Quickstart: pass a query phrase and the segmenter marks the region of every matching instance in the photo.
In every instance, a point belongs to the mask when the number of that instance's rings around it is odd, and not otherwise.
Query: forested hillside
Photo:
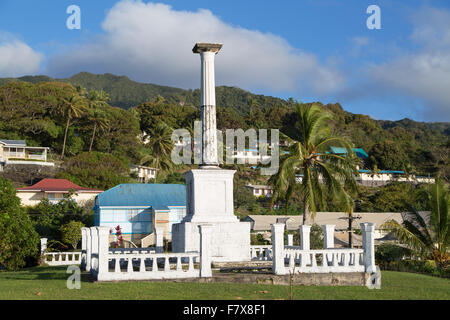
[[[29,144],[49,146],[57,153],[61,151],[65,126],[66,117],[63,111],[65,101],[76,91],[75,86],[81,86],[89,90],[104,90],[110,97],[108,104],[101,107],[101,112],[107,119],[107,125],[96,131],[92,150],[109,153],[136,162],[149,155],[135,137],[142,131],[149,132],[158,123],[163,122],[172,128],[187,127],[199,116],[198,105],[200,98],[199,90],[188,90],[134,82],[127,77],[108,74],[96,75],[84,72],[67,79],[52,79],[46,76],[30,76],[13,79],[0,79],[0,137],[6,139],[26,139]],[[450,123],[424,123],[405,119],[398,121],[375,120],[366,115],[354,114],[345,111],[339,103],[324,105],[317,103],[333,113],[333,120],[330,124],[335,132],[348,137],[356,147],[363,147],[370,156],[366,166],[370,168],[404,170],[410,173],[449,176]],[[238,88],[221,86],[216,88],[218,111],[218,129],[233,128],[278,128],[288,135],[295,119],[292,115],[294,101],[254,94]],[[94,123],[93,116],[94,108],[75,119],[69,129],[66,156],[74,156],[89,149]]]

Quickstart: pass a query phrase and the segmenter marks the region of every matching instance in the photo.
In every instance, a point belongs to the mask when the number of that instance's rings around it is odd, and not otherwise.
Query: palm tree
[[[152,154],[155,163],[156,173],[157,174],[160,166],[168,168],[170,165],[170,154],[174,145],[171,139],[171,128],[164,123],[162,122],[152,129],[149,135],[150,140],[148,145],[152,148]]]
[[[73,118],[79,118],[83,114],[87,107],[85,101],[84,97],[77,93],[73,93],[69,98],[63,98],[63,104],[61,110],[61,114],[67,118],[64,136],[63,146],[61,154],[61,160],[63,159],[64,155],[67,137],[69,127],[70,123]]]
[[[107,102],[110,99],[108,94],[102,90],[100,91],[92,90],[88,96],[89,104],[92,108],[92,111],[89,116],[89,120],[93,122],[94,125],[89,148],[89,152],[91,152],[95,136],[96,130],[97,128],[105,130],[109,125],[109,121],[105,113],[101,111],[101,107],[107,106]]]
[[[289,148],[289,153],[282,158],[279,172],[272,180],[275,189],[274,200],[278,198],[284,200],[287,206],[291,197],[297,189],[301,192],[304,210],[303,215],[303,224],[307,224],[310,217],[314,219],[317,204],[324,205],[326,194],[331,199],[345,203],[346,207],[350,206],[349,202],[351,198],[344,188],[346,185],[350,192],[356,190],[356,184],[354,176],[357,172],[356,167],[350,155],[353,153],[349,143],[343,138],[332,135],[329,128],[331,115],[315,105],[308,107],[303,104],[295,104],[295,112],[297,119],[293,132],[289,136],[295,141]],[[340,146],[345,148],[347,152],[347,157],[327,152],[331,146]],[[297,184],[294,177],[298,173],[303,174],[302,182]]]
[[[391,232],[402,243],[406,245],[418,256],[426,259],[430,258],[434,260],[439,268],[444,269],[448,266],[449,258],[450,229],[448,217],[449,198],[448,193],[448,187],[438,178],[434,185],[431,186],[429,192],[429,205],[431,209],[429,217],[423,216],[414,208],[407,213],[402,224],[400,224],[394,220],[385,222],[382,227]]]

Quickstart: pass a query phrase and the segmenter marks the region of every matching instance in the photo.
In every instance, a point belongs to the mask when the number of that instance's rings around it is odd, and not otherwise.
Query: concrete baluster
[[[284,251],[284,235],[283,237],[284,229],[285,224],[272,224],[271,230],[272,232],[272,249],[273,261],[272,270],[274,274],[281,275],[286,274],[285,264],[284,260],[285,256]]]
[[[109,262],[108,258],[109,252],[109,233],[110,227],[96,227],[98,236],[98,249],[97,247],[98,257],[97,280],[107,279],[108,274],[109,270]]]
[[[375,259],[374,240],[375,223],[361,223],[362,237],[363,242],[364,258],[365,272],[370,273],[376,273]]]
[[[211,253],[212,229],[212,225],[199,225],[200,235],[200,277],[212,277],[211,262]]]
[[[293,234],[288,234],[287,237],[287,246],[293,246]]]

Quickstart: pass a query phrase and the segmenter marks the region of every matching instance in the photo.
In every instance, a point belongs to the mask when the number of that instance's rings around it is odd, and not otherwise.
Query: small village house
[[[273,189],[271,186],[263,185],[246,185],[245,187],[251,190],[253,195],[256,197],[262,197],[260,196],[268,197],[272,197],[273,193]]]
[[[27,146],[25,140],[0,140],[0,170],[2,170],[5,165],[12,164],[33,164],[49,166],[53,166],[55,164],[47,161],[48,147],[33,147]]]
[[[70,196],[78,205],[82,205],[88,201],[92,200],[104,190],[84,188],[66,179],[52,179],[46,178],[41,180],[37,183],[31,186],[16,189],[17,195],[21,200],[22,205],[27,206],[33,206],[39,204],[40,200],[47,199],[52,203],[56,203]]]
[[[151,179],[155,179],[156,177],[156,168],[149,167],[145,166],[131,164],[130,167],[130,172],[135,173],[139,182],[144,183],[148,183]]]
[[[95,223],[96,226],[106,226],[112,229],[111,242],[115,234],[114,228],[119,225],[122,230],[122,234],[124,239],[145,247],[154,244],[154,235],[156,227],[164,227],[164,238],[170,241],[171,237],[172,224],[181,222],[186,214],[186,190],[185,185],[177,184],[120,184],[100,194],[96,197],[94,205]]]

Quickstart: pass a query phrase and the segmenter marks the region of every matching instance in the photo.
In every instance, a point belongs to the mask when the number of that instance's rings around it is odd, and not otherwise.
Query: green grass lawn
[[[131,282],[97,283],[91,282],[83,275],[80,290],[75,289],[69,290],[66,286],[66,281],[69,275],[66,271],[66,267],[35,267],[16,272],[0,271],[0,299],[40,299],[44,300],[59,299],[200,299],[288,299],[289,286],[268,285],[264,284],[259,285],[218,283],[203,284],[197,283],[145,282]],[[426,275],[388,271],[382,271],[382,288],[378,290],[371,290],[365,287],[352,287],[348,286],[332,287],[294,286],[294,299],[446,299],[450,299],[450,280]]]

